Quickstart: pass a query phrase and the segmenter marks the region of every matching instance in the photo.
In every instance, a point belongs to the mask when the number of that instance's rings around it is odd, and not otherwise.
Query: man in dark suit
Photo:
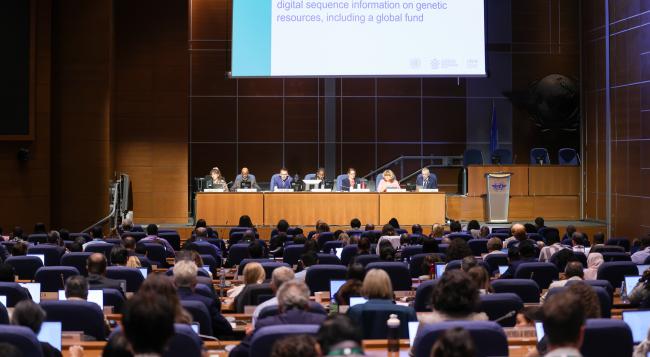
[[[232,334],[232,328],[229,322],[220,314],[220,304],[218,304],[216,299],[201,295],[195,292],[195,288],[197,284],[197,273],[198,269],[195,263],[189,260],[184,259],[177,261],[173,269],[173,273],[174,283],[177,288],[178,296],[181,301],[198,301],[204,304],[210,314],[213,333],[215,337],[223,337],[221,336]]]
[[[88,257],[87,261],[88,281],[90,288],[95,289],[112,288],[124,293],[122,281],[108,278],[105,276],[106,272],[107,262],[106,257],[100,253],[94,253]]]
[[[513,278],[518,267],[520,265],[523,263],[537,262],[538,260],[535,254],[535,248],[533,244],[528,240],[520,241],[518,247],[513,247],[509,249],[508,257],[510,261],[509,267],[500,277],[500,279],[508,279]],[[517,252],[519,258],[517,260]]]
[[[291,280],[282,284],[277,293],[278,304],[279,308],[279,314],[259,319],[255,325],[255,330],[247,331],[247,335],[237,347],[231,351],[229,357],[247,357],[250,353],[250,344],[256,331],[268,326],[291,324],[320,325],[324,322],[327,316],[324,314],[309,312],[309,289],[305,283],[297,280]]]
[[[350,189],[355,187],[356,185],[360,183],[360,181],[356,176],[356,172],[354,168],[349,168],[347,173],[347,177],[342,180],[340,190],[343,191],[350,191]]]
[[[416,187],[423,189],[438,189],[437,182],[437,175],[430,173],[429,169],[425,167],[421,170],[421,174],[417,176],[416,183]]]

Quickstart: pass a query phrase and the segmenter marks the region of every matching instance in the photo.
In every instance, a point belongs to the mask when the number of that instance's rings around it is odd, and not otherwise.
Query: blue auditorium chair
[[[213,336],[213,330],[211,317],[209,312],[205,304],[199,301],[185,300],[181,300],[181,306],[191,314],[194,321],[199,323],[199,330],[201,335]]]
[[[238,243],[231,246],[230,247],[228,255],[228,261],[230,266],[239,265],[241,261],[249,256],[248,243]]]
[[[305,278],[305,282],[309,288],[311,293],[322,291],[330,291],[330,280],[345,280],[347,269],[344,265],[338,265],[318,264],[310,267],[307,271]]]
[[[100,342],[106,338],[104,327],[104,317],[103,310],[96,304],[88,301],[70,300],[64,301],[41,301],[41,306],[47,314],[46,321],[62,321],[62,331],[82,331],[86,335],[93,337]]]
[[[415,298],[413,306],[416,312],[428,312],[432,311],[431,301],[433,289],[438,280],[428,280],[423,282],[417,287],[416,292]]]
[[[14,346],[26,357],[43,357],[43,351],[40,343],[33,331],[27,327],[11,325],[0,325],[0,342],[4,343],[8,343]]]
[[[320,327],[319,325],[307,325],[285,324],[283,325],[267,326],[255,331],[252,337],[250,347],[250,351],[255,351],[254,355],[257,357],[269,357],[274,343],[283,337],[294,335],[307,335],[316,336],[317,333]]]
[[[476,149],[468,149],[464,152],[463,159],[463,166],[468,167],[466,166],[473,165],[482,165],[484,164],[483,155],[481,151]]]
[[[563,148],[558,151],[558,164],[568,166],[575,166],[579,165],[580,161],[579,156],[576,150],[571,148]]]
[[[632,333],[628,325],[624,321],[615,319],[588,319],[585,326],[584,339],[581,348],[581,354],[584,356],[632,356],[634,347]]]
[[[494,321],[500,318],[499,324],[504,327],[514,327],[516,324],[516,313],[523,309],[523,301],[517,294],[511,293],[496,293],[492,294],[480,295],[481,304],[480,302],[480,311],[485,312],[491,321]],[[509,315],[506,319],[505,317]]]
[[[538,303],[540,300],[540,289],[538,285],[534,280],[528,279],[498,279],[492,281],[491,285],[495,292],[496,293],[514,293],[520,297],[524,303]]]
[[[3,295],[7,297],[7,307],[13,307],[19,302],[23,300],[30,300],[30,295],[28,290],[17,283],[13,282],[0,282],[0,295]]]
[[[285,247],[283,253],[283,261],[291,266],[296,265],[300,259],[300,257],[305,251],[304,245],[290,245]]]
[[[530,163],[534,165],[539,164],[540,160],[546,165],[550,164],[550,159],[548,151],[546,148],[534,148],[530,150]]]
[[[496,356],[508,356],[509,354],[507,337],[502,327],[497,323],[490,321],[449,321],[425,325],[420,328],[415,339],[413,347],[413,352],[415,357],[429,357],[432,348],[439,336],[443,334],[446,330],[457,327],[461,327],[469,332],[474,342],[475,350],[475,356],[479,357]]]
[[[359,255],[354,259],[355,263],[359,263],[365,267],[367,265],[371,263],[378,262],[380,261],[380,257],[378,255],[374,254],[366,254],[364,255]]]
[[[106,277],[112,279],[118,280],[122,280],[126,281],[126,292],[137,292],[144,281],[144,278],[142,274],[139,269],[122,266],[109,266],[106,270]]]
[[[554,264],[545,262],[532,262],[528,263],[521,263],[517,268],[514,274],[514,278],[519,279],[531,279],[535,281],[541,289],[546,289],[554,281],[559,279],[559,273],[557,268]]]
[[[38,269],[34,276],[34,281],[41,284],[41,292],[57,292],[65,288],[65,281],[71,276],[80,275],[79,271],[74,267],[70,266],[46,266]]]
[[[410,291],[412,285],[410,272],[407,264],[402,262],[386,262],[382,261],[380,262],[376,262],[370,263],[365,266],[366,271],[373,269],[377,269],[384,270],[390,277],[392,286],[394,291]]]
[[[638,270],[637,265],[630,261],[613,261],[611,262],[606,262],[602,263],[598,269],[597,276],[597,280],[605,280],[609,281],[613,288],[617,288],[621,286],[625,276],[628,275],[638,275]]]
[[[59,247],[51,245],[39,245],[33,246],[28,247],[27,254],[35,254],[44,255],[44,260],[45,266],[56,266],[60,264],[60,260],[62,255]]]
[[[340,265],[342,264],[340,259],[335,255],[334,254],[322,253],[317,253],[318,260],[318,264]]]
[[[33,256],[9,256],[5,261],[5,263],[11,265],[14,269],[19,278],[25,280],[33,280],[35,272],[40,268],[43,267],[43,261],[39,257]]]

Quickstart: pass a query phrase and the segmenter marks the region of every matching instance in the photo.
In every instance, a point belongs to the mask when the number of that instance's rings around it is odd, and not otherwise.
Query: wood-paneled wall
[[[612,220],[612,235],[634,238],[650,233],[650,141],[650,40],[650,14],[647,0],[623,0],[609,1],[609,18],[606,24],[604,0],[583,1],[583,68],[584,86],[585,153],[584,161],[586,184],[585,210],[588,218],[604,220],[606,216],[606,147],[607,143],[605,134],[606,122],[606,87],[605,76],[606,70],[605,41],[609,41],[611,118]],[[610,32],[609,39],[605,35],[605,28],[608,24]]]

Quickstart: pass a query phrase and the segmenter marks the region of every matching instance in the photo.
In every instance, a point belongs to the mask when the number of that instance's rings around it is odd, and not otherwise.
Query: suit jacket
[[[108,288],[115,289],[119,291],[123,294],[125,293],[122,289],[121,281],[108,278],[104,276],[95,274],[88,274],[88,284],[91,289],[101,289]]]
[[[430,174],[428,178],[427,183],[425,186],[424,183],[423,177],[421,174],[417,176],[416,182],[416,186],[427,189],[434,189],[438,188],[437,181],[437,177],[435,174],[431,173]]]
[[[341,185],[340,190],[343,191],[350,191],[350,182],[349,177],[345,177],[341,182]],[[360,183],[360,179],[359,178],[355,178],[354,181],[354,185],[356,185]]]
[[[242,176],[238,175],[233,184],[231,188],[231,191],[236,191],[237,188],[240,188],[241,184],[241,182],[245,181],[247,182],[251,182],[251,188],[256,188],[254,189],[260,190],[260,188],[256,181],[254,177],[249,175],[246,180],[243,180]]]
[[[263,327],[286,324],[308,324],[318,325],[322,324],[327,317],[326,315],[309,312],[304,310],[295,309],[291,309],[283,313],[275,316],[271,316],[258,320],[255,325],[255,329],[253,333],[245,337],[240,344],[235,347],[230,353],[229,357],[248,357],[250,354],[250,344],[256,331]]]
[[[229,322],[221,314],[219,310],[220,308],[217,303],[217,299],[212,299],[194,292],[190,289],[186,287],[177,288],[179,299],[183,301],[198,301],[203,303],[207,308],[210,313],[214,337],[220,337],[224,335],[232,333],[232,328]]]
[[[270,187],[272,192],[273,191],[274,191],[276,187],[279,188],[284,189],[288,189],[292,188],[291,182],[292,184],[293,180],[289,175],[285,181],[282,181],[281,177],[278,175],[279,176],[274,176]]]

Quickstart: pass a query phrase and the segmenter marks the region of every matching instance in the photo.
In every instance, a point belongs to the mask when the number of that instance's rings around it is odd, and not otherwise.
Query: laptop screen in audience
[[[7,296],[5,295],[0,295],[0,302],[3,306],[7,307]]]
[[[41,261],[44,266],[45,264],[45,256],[42,254],[27,254],[27,256],[33,256],[38,257]]]
[[[642,276],[626,276],[624,277],[625,281],[626,292],[628,296],[629,296],[641,277]]]
[[[535,323],[535,327],[537,340],[539,343],[544,336],[543,322],[536,321]]]
[[[101,308],[99,309],[103,309],[103,290],[89,290],[88,293],[87,301],[92,302],[96,304]],[[59,299],[60,301],[64,301],[67,300],[65,293],[65,290],[60,290],[58,291]]]
[[[211,273],[210,266],[204,266],[202,267],[201,267],[204,271],[210,275],[211,275]]]
[[[41,288],[40,283],[20,283],[20,285],[28,290],[31,296],[33,301],[38,304],[39,302],[40,304],[40,296]]]
[[[410,321],[409,323],[408,321],[409,341],[410,347],[413,347],[416,335],[417,335],[419,325],[419,321]]]
[[[330,296],[334,296],[345,282],[345,280],[330,280]]]
[[[362,297],[350,297],[350,307],[360,304],[363,304],[367,302],[367,299],[366,299]]]
[[[145,280],[147,277],[148,273],[148,269],[146,268],[139,268],[139,270],[143,276]]]
[[[505,265],[501,265],[499,266],[498,267],[500,276],[501,275],[503,275],[505,273],[509,266]]]
[[[643,342],[647,336],[650,325],[650,310],[643,311],[623,311],[622,316],[624,321],[627,323],[631,330],[634,343],[637,344]]]
[[[435,263],[435,275],[436,279],[439,279],[443,274],[446,268],[446,264],[444,263]]]
[[[62,322],[43,322],[41,326],[40,332],[38,334],[37,339],[41,342],[47,342],[53,347],[60,351],[61,351]]]
[[[191,325],[192,330],[197,334],[199,334],[200,328],[200,324],[197,322],[193,322]]]
[[[338,247],[334,249],[336,250],[336,255],[340,260],[341,258],[343,248],[342,247]]]
[[[643,264],[641,265],[637,265],[638,270],[639,274],[639,275],[643,275],[644,272],[650,268],[650,264]]]

